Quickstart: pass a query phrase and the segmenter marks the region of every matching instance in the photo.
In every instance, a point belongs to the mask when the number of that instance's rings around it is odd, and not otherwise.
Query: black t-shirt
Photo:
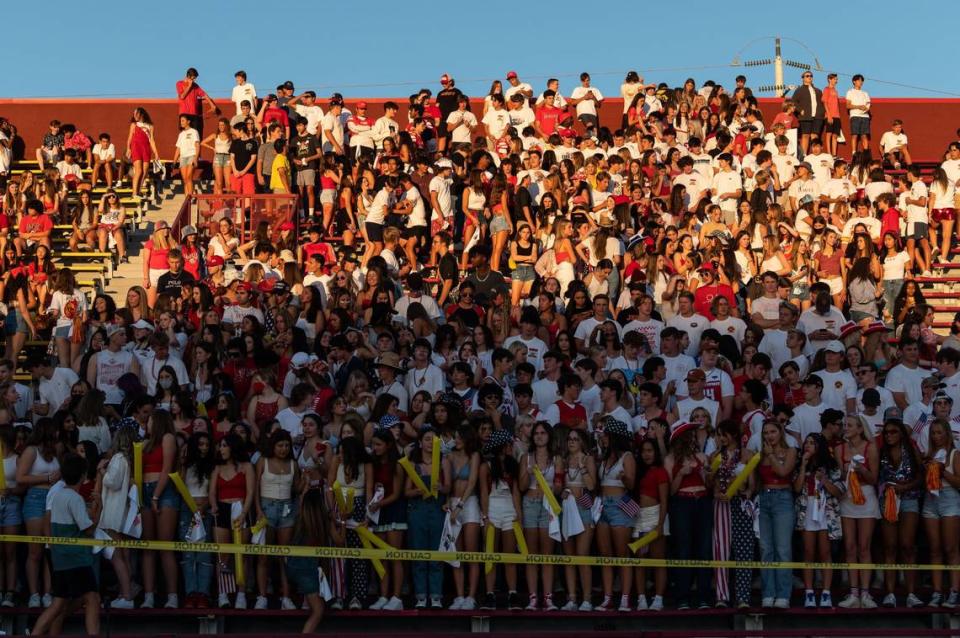
[[[195,278],[188,272],[183,270],[175,274],[169,271],[159,277],[157,286],[158,294],[171,294],[178,298],[181,294],[183,283],[195,283]]]
[[[463,94],[457,87],[442,89],[436,96],[436,103],[441,113],[441,124],[445,124],[447,115],[458,109],[458,100]]]
[[[298,160],[304,158],[315,156],[320,148],[316,136],[311,134],[294,137],[291,141],[291,149],[292,157]],[[318,159],[314,158],[308,162],[307,166],[301,166],[298,162],[294,167],[299,170],[312,170],[316,171],[318,168]]]
[[[252,139],[247,140],[237,139],[232,142],[230,148],[230,152],[234,157],[234,161],[237,169],[242,171],[252,159],[257,155],[258,147],[259,146],[256,140]],[[255,162],[249,171],[253,172],[255,169]]]
[[[527,188],[521,186],[517,191],[514,197],[512,209],[513,220],[515,224],[522,221],[526,221],[523,211],[523,207],[530,208],[531,218],[535,218],[534,202]]]
[[[457,259],[449,252],[442,256],[438,264],[438,269],[439,275],[442,281],[449,280],[453,282],[451,290],[455,289],[459,284],[459,269]]]
[[[471,273],[466,280],[474,284],[477,303],[488,304],[492,302],[494,294],[498,290],[505,293],[510,291],[502,274],[496,271],[490,270],[487,275],[482,280],[477,276],[476,272]]]

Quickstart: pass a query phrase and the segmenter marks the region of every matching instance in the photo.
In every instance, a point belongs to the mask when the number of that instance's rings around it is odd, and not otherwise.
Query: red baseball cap
[[[567,128],[565,128],[560,130],[560,136],[563,137],[567,138],[571,138],[575,137],[575,133],[573,129]]]
[[[255,288],[249,281],[243,281],[238,284],[238,289],[247,291],[249,293],[255,292]]]
[[[700,265],[700,267],[696,270],[701,271],[714,272],[716,270],[712,261],[708,261]]]
[[[279,229],[281,231],[290,231],[295,230],[295,224],[291,221],[287,221],[280,224]]]
[[[361,101],[356,104],[356,108],[361,109],[365,109],[367,108],[367,104],[365,101]]]
[[[207,266],[211,267],[224,266],[224,260],[221,256],[215,255],[210,257],[207,261]]]
[[[440,84],[445,84],[449,83],[450,79],[451,79],[449,75],[445,73],[441,76],[440,80]]]
[[[509,71],[506,76],[507,79],[516,78],[518,77],[516,72],[514,71]]]

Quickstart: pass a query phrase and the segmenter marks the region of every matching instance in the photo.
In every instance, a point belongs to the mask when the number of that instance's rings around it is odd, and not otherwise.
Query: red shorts
[[[232,173],[230,177],[230,183],[231,189],[234,193],[243,194],[255,194],[255,176],[251,173],[247,173],[243,175]]]
[[[942,208],[932,209],[932,213],[931,216],[933,220],[937,222],[946,221],[954,221],[956,218],[956,209],[951,207],[949,208]]]

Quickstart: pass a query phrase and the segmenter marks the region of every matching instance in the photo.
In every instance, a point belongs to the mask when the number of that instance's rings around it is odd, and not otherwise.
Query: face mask
[[[252,385],[252,390],[254,394],[260,394],[266,389],[266,384],[262,382],[254,382]]]
[[[158,383],[162,389],[166,390],[171,388],[173,384],[173,380],[171,379],[162,379],[158,381]]]

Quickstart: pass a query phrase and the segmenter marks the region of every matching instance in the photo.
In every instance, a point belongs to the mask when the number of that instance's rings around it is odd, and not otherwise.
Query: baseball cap
[[[506,74],[506,78],[509,79],[513,78],[517,78],[518,76],[516,72],[511,70]]]
[[[119,332],[121,332],[124,330],[121,326],[114,324],[108,324],[106,327],[106,334],[108,338]]]
[[[317,358],[315,356],[311,357],[308,353],[302,352],[297,352],[292,357],[289,364],[292,369],[300,369],[308,365]]]
[[[704,381],[706,378],[706,374],[702,369],[698,368],[694,368],[689,371],[686,376],[686,381]]]
[[[290,231],[295,230],[295,224],[291,221],[285,221],[279,225],[279,231]]]
[[[150,322],[144,319],[140,319],[133,324],[132,323],[132,327],[136,329],[149,330],[154,330],[154,325]]]
[[[450,82],[451,78],[448,73],[444,73],[440,78],[440,83],[445,85],[446,84]]]
[[[164,220],[160,220],[156,222],[154,227],[154,231],[156,231],[169,228],[169,227],[168,223]]]
[[[701,265],[697,270],[700,271],[715,272],[716,269],[712,261],[707,261]]]
[[[824,349],[826,352],[839,353],[841,354],[845,352],[845,350],[842,343],[837,340],[832,340],[827,343]]]
[[[207,261],[207,267],[222,267],[224,264],[224,260],[221,256],[215,255],[210,257]]]
[[[807,194],[803,196],[802,196],[798,203],[802,206],[813,203],[814,201],[813,197],[811,195]]]
[[[888,407],[884,412],[884,421],[895,421],[902,422],[903,417],[901,410],[897,407]]]
[[[289,90],[294,90],[294,84],[292,81],[288,80],[284,82],[283,87],[284,89]]]
[[[808,170],[808,171],[812,171],[812,167],[810,163],[805,161],[804,162],[800,162],[797,166],[797,168],[804,168]]]
[[[356,108],[359,109],[363,109],[367,108],[367,104],[365,101],[361,101],[356,104]]]
[[[942,400],[953,404],[954,401],[952,397],[941,391],[934,396],[933,400],[934,402]]]
[[[941,384],[940,379],[936,376],[932,375],[925,378],[921,381],[921,387],[932,388],[939,388],[940,384]]]
[[[453,165],[450,159],[446,158],[441,158],[436,162],[435,166],[442,169],[453,168]]]
[[[514,93],[510,98],[511,102],[521,103],[524,101],[524,97],[522,94],[518,93]]]

